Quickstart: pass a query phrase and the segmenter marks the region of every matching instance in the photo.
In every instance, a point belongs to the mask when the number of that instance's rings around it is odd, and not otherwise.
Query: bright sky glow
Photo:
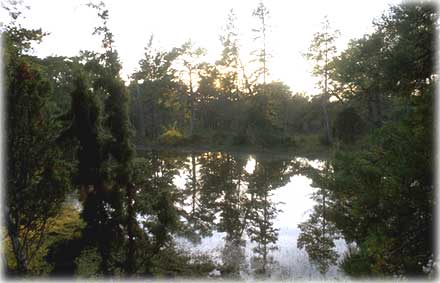
[[[221,49],[219,37],[226,22],[228,11],[233,8],[237,17],[236,25],[239,30],[243,58],[255,47],[252,41],[251,29],[257,25],[251,13],[258,4],[258,0],[239,1],[235,0],[210,1],[194,0],[179,1],[175,0],[148,1],[132,0],[123,1],[110,0],[105,2],[110,14],[109,26],[115,37],[116,46],[123,64],[122,74],[125,80],[137,67],[138,62],[143,56],[144,49],[150,35],[154,34],[156,46],[167,50],[179,46],[190,38],[196,45],[207,49],[208,55],[207,60],[213,62],[218,59]],[[337,43],[338,51],[342,51],[350,39],[358,38],[372,31],[372,21],[377,18],[393,4],[399,4],[399,0],[340,1],[300,1],[279,0],[264,2],[270,12],[268,45],[272,58],[269,64],[270,75],[268,80],[280,80],[289,85],[294,93],[301,91],[316,95],[315,80],[310,74],[312,66],[302,55],[307,50],[314,33],[320,30],[322,19],[327,15],[334,29],[339,29],[341,36]],[[79,50],[98,50],[100,46],[100,37],[90,35],[98,22],[94,11],[85,6],[88,0],[55,1],[47,0],[25,0],[25,4],[32,8],[27,12],[24,26],[39,28],[50,33],[40,45],[35,48],[36,54],[40,56],[57,55],[73,56],[78,54]],[[5,12],[1,10],[0,19],[7,19]]]

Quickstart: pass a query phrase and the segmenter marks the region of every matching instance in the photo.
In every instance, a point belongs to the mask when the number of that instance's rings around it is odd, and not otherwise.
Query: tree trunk
[[[375,98],[374,103],[376,110],[377,116],[376,125],[379,127],[383,126],[382,125],[382,105],[381,96],[380,94],[376,92],[374,96]]]
[[[328,69],[328,44],[326,40],[325,45],[325,62],[324,83],[324,98],[322,104],[324,115],[326,126],[327,141],[331,144],[332,142],[332,136],[331,134],[330,123],[327,108],[327,104],[329,100],[328,89],[328,76],[329,78]]]
[[[326,132],[327,140],[331,145],[332,142],[332,137],[330,127],[330,123],[327,108],[327,98],[325,98],[322,103],[323,112],[324,116]]]
[[[157,137],[157,130],[155,118],[155,115],[156,107],[154,99],[151,104],[151,109],[150,113],[151,121],[151,134],[153,139],[156,139]]]
[[[268,255],[267,246],[267,241],[268,240],[264,239],[263,246],[263,262],[262,271],[263,275],[266,275],[267,259],[267,253]],[[266,226],[268,222],[267,207],[267,192],[265,192],[264,197],[264,206],[263,213],[264,225]],[[265,232],[268,233],[267,232],[266,228],[268,227],[264,227]],[[263,235],[263,237],[268,237],[268,235],[266,234],[267,235]]]
[[[137,108],[139,131],[139,137],[143,140],[145,137],[145,120],[144,105],[143,105],[139,89],[139,85],[140,84],[136,83],[137,89],[137,94],[136,99],[137,103],[136,110]]]
[[[192,213],[193,215],[195,211],[196,199],[197,188],[196,167],[195,156],[193,152],[191,155],[192,163]]]
[[[190,119],[190,134],[188,135],[192,136],[193,135],[194,125],[194,118],[195,114],[194,107],[194,95],[192,81],[192,71],[191,69],[189,73],[190,83],[190,114],[191,112]]]
[[[127,187],[127,225],[128,247],[126,263],[126,276],[132,276],[136,272],[135,249],[134,228],[136,224],[134,204],[133,186],[129,185]]]
[[[18,225],[16,225],[12,219],[11,215],[8,215],[7,218],[8,234],[11,241],[13,251],[17,264],[17,272],[21,275],[25,275],[28,271],[28,269],[26,257],[19,239],[19,234]]]
[[[322,214],[323,218],[322,235],[323,239],[325,238],[326,228],[326,194],[325,189],[322,189],[323,194],[322,211],[323,209]]]

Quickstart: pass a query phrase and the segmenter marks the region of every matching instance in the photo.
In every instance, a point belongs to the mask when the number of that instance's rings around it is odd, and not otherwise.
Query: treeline
[[[256,48],[250,55],[252,61],[244,65],[240,48],[240,44],[234,11],[230,11],[223,33],[220,37],[222,48],[221,56],[214,64],[202,60],[206,51],[193,45],[191,41],[167,51],[155,49],[152,36],[145,50],[145,57],[139,61],[139,69],[132,76],[132,80],[128,87],[131,99],[130,109],[131,117],[136,133],[136,142],[141,145],[167,144],[172,145],[219,145],[236,146],[241,145],[270,147],[285,146],[300,146],[301,137],[305,139],[320,137],[325,144],[324,129],[325,120],[322,114],[321,105],[322,96],[310,97],[302,93],[293,94],[289,87],[281,82],[268,82],[270,55],[267,49],[266,35],[268,31],[268,18],[269,12],[265,6],[260,4],[253,14],[259,24],[253,31],[256,38],[254,44]],[[333,105],[329,110],[333,116],[335,112]]]

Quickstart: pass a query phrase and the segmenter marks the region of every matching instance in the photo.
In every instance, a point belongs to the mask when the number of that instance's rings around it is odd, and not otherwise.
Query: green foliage
[[[432,96],[432,92],[427,92],[421,97],[412,97],[414,110],[400,122],[390,122],[374,134],[368,146],[351,153],[341,153],[337,155],[334,164],[334,182],[330,186],[333,194],[332,198],[335,202],[332,209],[335,214],[335,223],[342,232],[346,240],[357,242],[362,256],[368,258],[371,263],[367,270],[361,270],[359,274],[402,274],[408,276],[423,275],[423,268],[428,262],[432,254],[432,217],[433,197],[431,148],[432,144],[432,113],[430,100]],[[353,258],[360,257],[353,254]]]
[[[341,261],[340,266],[341,268],[347,275],[359,278],[362,277],[367,277],[372,274],[371,270],[372,260],[368,256],[368,255],[364,253],[364,248],[362,252],[357,248],[353,246],[349,246],[347,252],[345,252]]]
[[[334,127],[335,127],[336,137],[345,143],[354,143],[364,132],[365,126],[363,121],[361,117],[357,113],[353,107],[349,107],[339,112],[337,116]]]
[[[87,249],[83,249],[80,254],[75,260],[75,274],[81,277],[90,278],[99,277],[100,273],[101,258],[98,253],[97,248],[89,248]]]
[[[85,196],[81,216],[86,224],[79,243],[70,243],[70,245],[78,245],[79,250],[95,250],[100,258],[98,272],[106,276],[124,271],[128,274],[132,273],[133,264],[128,263],[133,257],[133,228],[135,220],[135,212],[132,208],[133,196],[133,190],[131,186],[131,178],[133,151],[130,139],[131,135],[129,128],[128,103],[125,86],[118,74],[121,68],[116,51],[112,48],[113,36],[107,26],[108,12],[102,2],[98,5],[90,4],[96,10],[102,24],[94,30],[96,34],[103,35],[102,44],[104,51],[101,55],[84,51],[81,60],[84,64],[77,70],[74,88],[72,93],[71,118],[71,128],[64,134],[69,138],[77,141],[79,146],[76,152],[79,163],[75,181],[78,187]],[[121,267],[121,261],[125,261],[125,266]]]
[[[172,235],[177,234],[180,230],[179,214],[176,205],[179,201],[180,196],[173,182],[173,178],[177,171],[176,167],[181,163],[165,156],[161,157],[153,151],[146,159],[137,157],[134,161],[133,172],[133,185],[137,192],[134,198],[134,209],[137,214],[137,222],[139,226],[134,229],[133,234],[136,238],[135,245],[133,269],[138,274],[151,274],[156,267],[153,262],[155,257],[160,255],[161,251],[172,244]]]
[[[180,52],[177,48],[167,52],[154,49],[153,42],[153,36],[151,36],[148,44],[145,50],[144,58],[139,61],[139,70],[131,76],[136,80],[130,84],[129,89],[132,99],[130,107],[130,111],[134,117],[132,117],[137,133],[140,138],[147,138],[155,139],[159,137],[161,128],[170,124],[178,124],[179,129],[182,129],[183,123],[182,110],[183,112],[182,98],[178,92],[179,85],[176,81],[177,72],[175,69],[174,64]]]
[[[329,139],[326,131],[322,132],[319,136],[319,141],[321,145],[327,146],[327,147],[332,145],[332,143]]]
[[[40,273],[33,266],[35,258],[40,256],[41,247],[46,235],[45,231],[48,219],[58,213],[67,191],[71,188],[69,181],[72,164],[66,160],[59,137],[63,127],[59,120],[53,116],[50,110],[50,105],[53,101],[52,92],[49,82],[41,70],[41,66],[35,63],[32,58],[22,54],[29,51],[32,42],[40,41],[44,34],[39,30],[28,30],[13,22],[3,30],[5,58],[5,103],[7,107],[6,140],[6,161],[8,165],[6,173],[5,214],[7,229],[16,263],[15,273],[22,275],[33,272]],[[13,12],[14,20],[20,15]],[[12,6],[10,12],[18,7]]]
[[[324,91],[327,91],[327,80],[329,75],[332,71],[329,63],[332,58],[336,53],[336,48],[334,43],[337,38],[340,32],[336,30],[331,30],[330,22],[326,16],[322,23],[322,31],[315,33],[312,41],[308,51],[305,55],[306,58],[315,62],[315,65],[313,69],[313,74],[321,79],[319,83],[320,88]]]
[[[393,7],[375,24],[376,30],[373,34],[352,42],[335,62],[337,79],[346,99],[361,110],[358,117],[337,117],[341,124],[339,132],[349,136],[350,131],[344,132],[342,128],[351,129],[348,125],[342,126],[344,120],[354,122],[361,119],[371,122],[373,130],[369,137],[352,150],[338,151],[333,162],[334,173],[330,182],[325,186],[330,192],[332,220],[348,242],[354,242],[357,247],[344,256],[341,266],[351,276],[426,276],[433,256],[433,222],[432,213],[434,204],[432,146],[433,119],[432,112],[433,93],[435,82],[432,60],[433,33],[437,28],[435,22],[437,15],[432,5],[405,4]]]
[[[97,183],[102,171],[101,164],[103,157],[102,135],[101,131],[102,127],[101,121],[102,121],[101,115],[102,111],[97,98],[90,92],[88,82],[82,73],[78,73],[74,81],[74,89],[71,94],[72,98],[71,108],[72,122],[69,130],[64,134],[70,137],[76,137],[79,147],[77,152],[78,168],[75,179],[75,183],[80,184],[93,184]]]
[[[336,133],[343,141],[352,143],[361,132],[365,120],[371,131],[369,135],[350,150],[339,150],[332,161],[333,170],[320,188],[328,191],[328,218],[341,233],[346,241],[355,245],[343,258],[341,266],[346,273],[354,277],[377,276],[383,277],[392,276],[426,276],[433,256],[433,231],[432,212],[434,203],[432,171],[432,104],[434,84],[432,64],[432,33],[435,28],[433,20],[436,16],[430,5],[423,6],[409,4],[394,7],[377,23],[375,32],[349,44],[349,48],[333,61],[335,69],[332,79],[336,82],[341,96],[349,106],[338,114],[335,127]],[[425,43],[422,48],[420,40]]]
[[[255,33],[254,40],[258,46],[258,49],[253,52],[255,58],[254,60],[260,63],[253,75],[255,77],[254,84],[257,83],[260,77],[263,76],[263,80],[262,84],[265,85],[269,71],[267,66],[270,55],[267,48],[267,41],[268,23],[269,11],[262,1],[260,1],[257,8],[253,12],[252,14],[256,19],[258,23],[257,28],[251,29]]]
[[[366,92],[374,99],[368,101],[369,113],[377,114],[382,123],[376,124],[377,130],[357,148],[350,152],[340,152],[335,156],[333,180],[328,185],[333,203],[331,209],[334,214],[334,221],[347,241],[356,243],[358,250],[346,256],[342,266],[346,271],[354,276],[371,274],[384,275],[423,276],[432,256],[432,238],[433,226],[432,219],[433,199],[432,127],[433,123],[432,106],[434,85],[432,63],[432,33],[435,28],[433,21],[436,16],[430,5],[409,5],[396,6],[376,24],[377,30],[373,35],[353,43],[340,59],[339,66],[347,67],[345,81],[356,86],[353,101]],[[385,90],[392,95],[398,109],[393,120],[384,121],[378,109],[377,92]],[[426,43],[422,48],[415,36]],[[417,61],[411,56],[421,56]],[[366,50],[375,55],[367,56]],[[378,71],[371,72],[371,65]]]
[[[161,144],[170,145],[180,145],[184,143],[185,142],[185,138],[184,137],[180,131],[174,128],[171,128],[167,130],[158,138],[158,140]]]
[[[174,247],[170,247],[162,250],[153,260],[153,265],[152,274],[159,278],[174,278],[178,277],[183,278],[189,278],[193,279],[198,278],[206,278],[210,272],[216,268],[216,264],[212,260],[208,254],[196,254],[190,255],[189,251],[178,249]]]
[[[253,173],[249,175],[248,179],[249,185],[247,193],[251,196],[246,203],[248,207],[249,219],[249,223],[247,227],[247,232],[251,241],[256,243],[254,250],[254,255],[251,260],[251,266],[257,275],[268,276],[271,267],[275,262],[270,252],[277,249],[276,243],[278,239],[278,228],[274,227],[273,221],[276,217],[279,211],[276,206],[278,204],[271,201],[271,191],[286,184],[289,179],[286,170],[286,166],[283,162],[271,161],[266,161],[260,160],[257,155],[255,169]]]
[[[332,144],[333,140],[331,129],[331,122],[328,111],[329,98],[335,93],[331,87],[332,83],[331,75],[334,71],[334,67],[330,62],[336,52],[335,41],[338,35],[338,31],[331,30],[329,21],[326,16],[322,25],[322,31],[315,33],[308,52],[305,55],[308,59],[314,62],[313,74],[319,79],[318,86],[322,92],[321,100],[322,112],[324,118],[326,135],[325,143]]]
[[[383,70],[386,75],[386,86],[394,92],[403,95],[407,95],[412,94],[414,89],[423,89],[426,85],[426,81],[433,81],[435,57],[435,36],[438,31],[438,8],[433,2],[425,2],[421,3],[411,3],[398,5],[391,7],[389,13],[383,15],[381,19],[376,22],[377,30],[384,35],[384,43],[386,47],[383,51],[385,59],[385,65]]]
[[[47,227],[45,232],[46,234],[34,256],[32,258],[28,263],[28,272],[34,275],[44,275],[53,272],[53,271],[61,261],[54,261],[50,259],[52,249],[62,243],[79,237],[81,230],[84,226],[84,224],[79,217],[78,211],[73,207],[69,205],[63,205],[58,215],[52,217],[47,220]],[[4,248],[8,270],[15,270],[17,267],[17,262],[13,252],[11,242],[9,239],[4,242]],[[38,231],[30,231],[27,233],[38,233]],[[37,243],[33,243],[34,246]]]
[[[331,180],[331,169],[327,162],[321,170],[313,170],[313,186],[318,187],[318,191],[314,193],[312,197],[318,204],[314,206],[313,211],[308,220],[298,225],[301,231],[297,241],[297,247],[306,250],[310,261],[312,264],[316,265],[320,273],[325,275],[325,274],[331,266],[335,265],[338,257],[335,247],[334,240],[339,239],[339,233],[333,222],[331,222],[332,218],[331,211],[329,213],[329,208],[332,204],[328,197],[329,193],[327,190],[328,184]]]
[[[268,70],[266,62],[270,56],[262,43],[257,55],[260,67],[249,79],[246,74],[239,55],[239,40],[233,11],[231,10],[223,33],[220,38],[223,48],[221,56],[214,64],[201,61],[205,51],[195,47],[190,40],[179,47],[167,52],[154,49],[152,36],[147,44],[145,56],[139,63],[139,70],[132,75],[136,81],[130,83],[129,90],[131,98],[131,120],[136,129],[137,137],[136,141],[141,144],[148,143],[153,145],[162,138],[159,129],[172,125],[188,139],[188,144],[199,145],[203,144],[218,145],[250,145],[259,147],[286,146],[302,147],[302,144],[295,143],[291,137],[299,133],[319,133],[325,126],[325,119],[320,115],[322,104],[313,99],[311,104],[305,95],[292,95],[291,90],[281,82],[270,82],[258,83],[258,77],[263,74],[267,75]],[[259,22],[258,34],[261,41],[266,36],[268,10],[261,4],[253,13]],[[335,111],[329,105],[328,116],[333,116]]]
[[[228,15],[228,19],[224,31],[225,33],[220,38],[223,48],[220,60],[216,62],[216,66],[221,75],[219,82],[220,84],[219,89],[224,90],[220,93],[228,98],[226,99],[236,100],[241,97],[241,92],[239,88],[239,69],[240,65],[238,32],[236,26],[236,16],[232,8]]]

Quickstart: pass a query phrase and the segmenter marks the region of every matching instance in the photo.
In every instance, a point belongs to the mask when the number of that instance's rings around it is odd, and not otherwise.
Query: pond
[[[205,255],[221,267],[221,271],[216,269],[209,273],[211,277],[222,277],[227,273],[236,274],[236,278],[251,280],[262,274],[267,278],[276,280],[293,279],[314,280],[323,278],[314,265],[310,263],[306,251],[297,247],[297,239],[300,233],[299,224],[307,220],[316,202],[311,197],[317,188],[312,187],[312,180],[297,168],[309,165],[318,170],[324,162],[300,157],[274,157],[269,154],[235,154],[223,152],[185,153],[159,152],[149,152],[139,154],[144,158],[151,161],[156,181],[163,184],[168,183],[179,195],[175,203],[181,211],[180,220],[189,231],[174,236],[177,246],[195,257]],[[331,266],[325,275],[326,279],[345,278],[336,266]],[[346,249],[346,243],[338,239],[335,244],[340,257]],[[137,221],[146,220],[140,216]]]

